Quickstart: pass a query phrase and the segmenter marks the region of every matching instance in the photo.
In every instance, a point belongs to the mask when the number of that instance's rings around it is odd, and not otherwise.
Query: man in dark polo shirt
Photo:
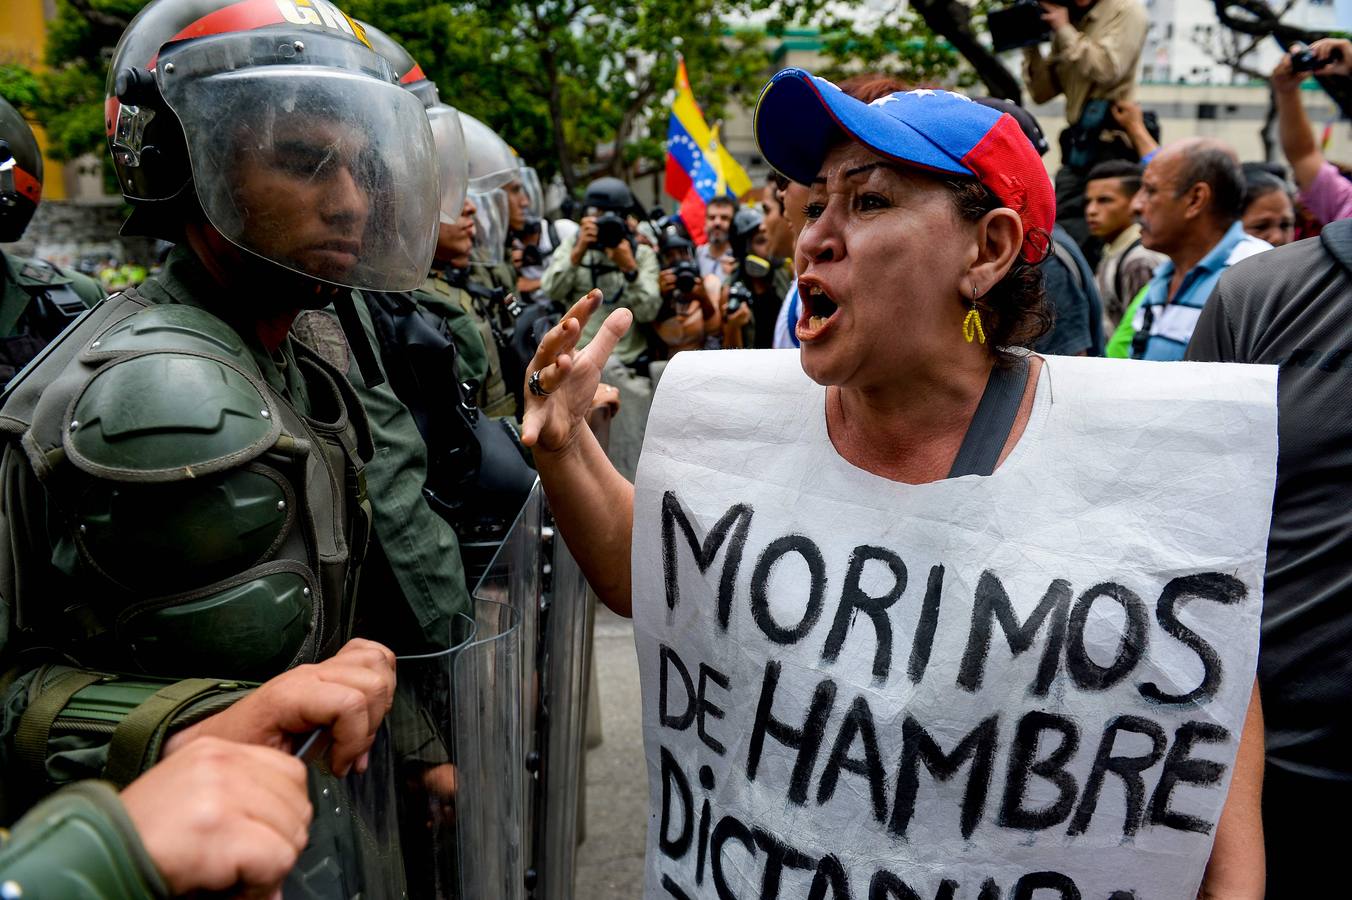
[[[1352,219],[1326,226],[1321,237],[1300,241],[1236,264],[1222,278],[1198,320],[1185,359],[1279,365],[1279,458],[1267,563],[1259,674],[1266,723],[1267,759],[1263,803],[1269,898],[1326,896],[1345,880],[1347,851],[1352,844],[1352,399]]]

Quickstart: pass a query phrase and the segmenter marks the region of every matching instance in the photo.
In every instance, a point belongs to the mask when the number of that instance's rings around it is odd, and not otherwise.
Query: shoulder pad
[[[105,364],[83,387],[72,404],[69,421],[63,423],[62,444],[69,460],[79,469],[96,477],[125,482],[163,482],[184,480],[236,467],[257,457],[275,444],[281,432],[280,416],[257,375],[221,357],[168,348],[128,355]]]
[[[23,286],[43,286],[68,283],[70,279],[64,275],[55,265],[45,260],[33,258],[14,257],[12,260],[19,284]]]
[[[251,354],[238,334],[221,319],[199,308],[180,304],[161,304],[150,306],[118,322],[99,335],[85,348],[84,355],[91,359],[154,351],[180,351],[222,358],[255,378],[260,378],[261,374]]]

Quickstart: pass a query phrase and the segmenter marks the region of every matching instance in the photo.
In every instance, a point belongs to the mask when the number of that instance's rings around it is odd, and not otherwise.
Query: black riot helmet
[[[40,201],[43,182],[43,164],[41,154],[32,130],[20,113],[4,99],[0,97],[0,242],[11,242],[19,240],[35,212]]]
[[[365,22],[359,23],[364,30],[371,47],[391,64],[401,85],[412,93],[429,109],[441,103],[437,85],[427,77],[416,61],[404,47],[383,31]]]
[[[629,187],[620,179],[612,177],[601,177],[591,182],[586,189],[583,201],[584,207],[592,207],[599,210],[625,214],[633,212],[637,205],[633,194]]]
[[[679,216],[674,215],[664,217],[657,222],[658,243],[658,249],[663,252],[670,250],[686,250],[693,251],[695,246],[684,223]]]
[[[115,50],[109,73],[104,118],[121,192],[134,209],[122,231],[181,242],[183,221],[199,214],[225,238],[268,271],[286,270],[308,283],[382,291],[412,290],[425,279],[436,243],[439,193],[433,136],[421,101],[402,87],[392,65],[372,49],[363,27],[327,0],[153,0],[130,23]]]
[[[737,259],[743,259],[748,255],[750,243],[764,223],[764,215],[759,209],[748,207],[741,207],[734,215],[730,232],[729,241],[732,253]]]

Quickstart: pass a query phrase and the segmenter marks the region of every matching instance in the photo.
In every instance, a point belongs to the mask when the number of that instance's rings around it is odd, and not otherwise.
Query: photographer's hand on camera
[[[1058,4],[1046,2],[1040,2],[1043,11],[1041,17],[1054,32],[1070,25],[1069,8]]]
[[[595,216],[586,216],[581,221],[572,252],[570,258],[574,266],[580,266],[585,254],[597,240],[598,230]]]
[[[631,243],[627,240],[623,240],[614,247],[605,249],[606,256],[625,274],[637,272],[637,263]]]

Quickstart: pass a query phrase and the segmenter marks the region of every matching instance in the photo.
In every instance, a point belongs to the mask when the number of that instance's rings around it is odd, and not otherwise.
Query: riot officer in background
[[[359,574],[371,526],[366,470],[376,450],[362,402],[340,368],[287,333],[298,311],[333,306],[343,315],[346,349],[360,337],[353,291],[411,290],[424,279],[436,238],[438,185],[432,136],[423,109],[347,16],[324,0],[300,7],[219,0],[155,0],[132,21],[113,55],[106,108],[113,163],[132,213],[123,230],[176,243],[159,275],[99,305],[16,382],[0,410],[5,441],[0,459],[0,594],[5,600],[5,805],[9,818],[63,781],[96,776],[124,786],[157,760],[206,735],[285,748],[316,728],[329,729],[329,769],[338,776],[359,768],[394,693],[393,653],[377,643],[353,638]],[[373,877],[356,845],[313,830],[299,889],[350,896]],[[446,610],[400,610],[397,596],[370,599],[431,629]],[[361,829],[327,818],[324,827]]]
[[[764,229],[764,214],[758,209],[743,206],[734,216],[730,234],[730,245],[736,268],[723,290],[724,310],[729,322],[735,326],[739,309],[745,307],[751,314],[738,333],[725,328],[724,347],[742,345],[749,348],[768,349],[772,347],[774,322],[793,279],[787,260],[770,256],[770,240]]]
[[[437,156],[440,191],[439,227],[433,266],[421,289],[406,293],[362,293],[376,330],[383,366],[394,392],[409,411],[419,433],[411,436],[412,443],[425,442],[428,454],[424,491],[428,504],[454,528],[460,541],[468,584],[472,587],[488,565],[536,480],[515,431],[515,401],[503,384],[497,347],[493,346],[491,380],[486,347],[470,311],[476,311],[475,297],[467,289],[450,284],[447,273],[468,266],[474,232],[474,203],[467,198],[470,170],[461,114],[440,101],[435,87],[401,46],[378,30],[367,26],[374,47],[399,71],[410,72],[400,82],[425,103]]]
[[[0,339],[0,389],[86,308],[94,305],[105,296],[99,284],[87,276],[43,260],[18,257],[0,250]],[[43,161],[34,134],[20,113],[0,97],[0,244],[19,241],[40,203],[43,184]]]

